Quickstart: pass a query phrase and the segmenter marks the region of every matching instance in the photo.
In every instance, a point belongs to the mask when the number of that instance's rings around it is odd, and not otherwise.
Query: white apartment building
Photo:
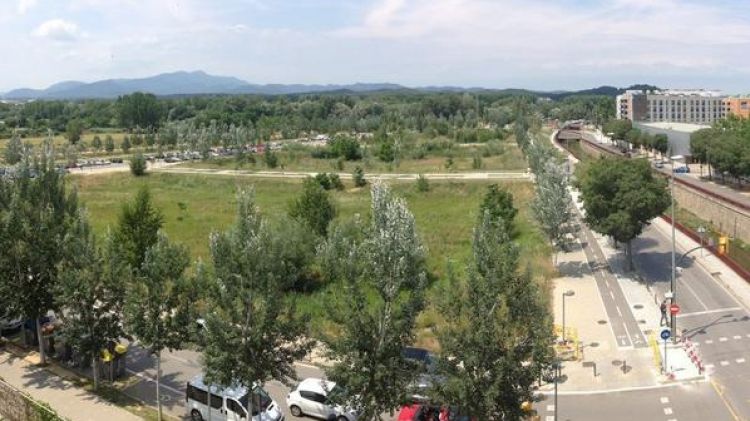
[[[628,91],[616,98],[616,112],[617,118],[648,122],[670,122],[709,125],[715,121],[724,118],[728,114],[727,97],[717,91],[699,90],[666,90],[662,91]]]

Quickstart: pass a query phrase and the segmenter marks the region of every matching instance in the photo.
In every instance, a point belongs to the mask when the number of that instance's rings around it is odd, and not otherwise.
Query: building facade
[[[655,122],[667,122],[708,125],[729,115],[735,115],[746,118],[750,118],[750,99],[727,97],[716,91],[698,90],[686,90],[642,91],[632,90],[616,97],[616,116],[620,119],[628,119],[632,121]]]

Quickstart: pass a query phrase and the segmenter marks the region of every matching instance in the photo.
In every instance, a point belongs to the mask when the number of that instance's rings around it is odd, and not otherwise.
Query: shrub
[[[428,180],[423,174],[419,174],[416,180],[416,185],[417,191],[422,192],[428,192],[430,188]]]
[[[477,170],[482,168],[482,160],[481,156],[477,155],[476,154],[473,158],[472,163],[472,168]]]
[[[354,171],[353,173],[353,177],[354,185],[357,187],[364,187],[367,183],[363,169],[359,166],[356,166]]]
[[[356,160],[360,160],[362,157],[362,152],[358,141],[350,136],[336,136],[331,143],[330,148],[331,152],[335,157],[339,157],[349,161]]]
[[[327,173],[318,173],[314,178],[315,181],[325,190],[329,190],[332,188],[331,181]]]
[[[306,179],[304,183],[303,190],[299,197],[290,203],[289,208],[289,215],[293,218],[308,225],[312,231],[322,236],[326,235],[329,223],[336,216],[336,209],[331,199],[328,194],[320,184],[316,175],[315,179],[311,178]]]
[[[338,174],[332,173],[329,176],[330,183],[332,188],[339,190],[344,190],[344,185],[341,179]]]
[[[276,154],[271,150],[270,145],[266,144],[266,146],[264,150],[264,160],[267,167],[273,169],[277,167],[278,165],[278,158]]]
[[[147,162],[145,157],[140,152],[131,158],[130,163],[130,167],[131,173],[135,176],[141,176],[145,175],[147,167]]]

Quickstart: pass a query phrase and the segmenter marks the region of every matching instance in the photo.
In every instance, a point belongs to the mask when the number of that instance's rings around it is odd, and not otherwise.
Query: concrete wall
[[[738,238],[747,244],[750,244],[750,214],[746,213],[739,209],[680,184],[675,182],[675,196],[679,207],[685,208],[702,219],[710,223],[711,225],[732,237]]]

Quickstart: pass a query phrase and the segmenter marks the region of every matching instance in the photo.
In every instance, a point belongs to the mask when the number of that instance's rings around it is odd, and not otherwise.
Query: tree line
[[[690,147],[693,160],[708,165],[709,178],[717,172],[724,182],[728,177],[738,180],[750,178],[750,119],[743,119],[735,116],[731,116],[715,123],[713,127],[699,130],[691,134],[690,141]]]
[[[381,414],[394,411],[411,396],[420,369],[401,352],[415,341],[415,318],[427,304],[426,250],[417,233],[414,218],[405,201],[395,196],[386,184],[372,184],[370,215],[331,224],[337,209],[321,179],[307,181],[300,196],[289,205],[289,220],[272,225],[257,206],[252,191],[238,192],[236,220],[228,229],[210,234],[210,261],[191,263],[185,247],[170,240],[163,230],[163,217],[145,189],[121,209],[117,222],[102,238],[94,235],[88,215],[49,158],[52,153],[47,147],[44,154],[23,157],[18,174],[0,180],[0,245],[5,251],[0,258],[0,301],[11,310],[36,321],[42,361],[46,359],[40,322],[50,309],[61,319],[62,336],[80,358],[96,367],[100,352],[124,338],[137,339],[155,358],[159,383],[161,353],[194,344],[202,351],[206,381],[225,386],[263,384],[274,379],[289,383],[295,378],[293,363],[309,352],[317,339],[326,345],[327,357],[335,364],[326,373],[346,391],[335,399],[352,406],[365,419],[379,419]],[[516,212],[511,194],[494,185],[483,199],[473,237],[473,258],[467,262],[467,279],[451,276],[437,304],[443,319],[436,329],[441,346],[437,372],[441,379],[429,393],[437,401],[457,404],[479,419],[502,420],[521,418],[521,404],[532,399],[533,386],[550,365],[551,319],[544,294],[519,263],[513,228]],[[295,311],[295,295],[288,292],[319,276],[337,285],[324,315],[333,327],[319,338],[311,337],[308,320]],[[248,399],[248,413],[253,414],[253,399]]]

